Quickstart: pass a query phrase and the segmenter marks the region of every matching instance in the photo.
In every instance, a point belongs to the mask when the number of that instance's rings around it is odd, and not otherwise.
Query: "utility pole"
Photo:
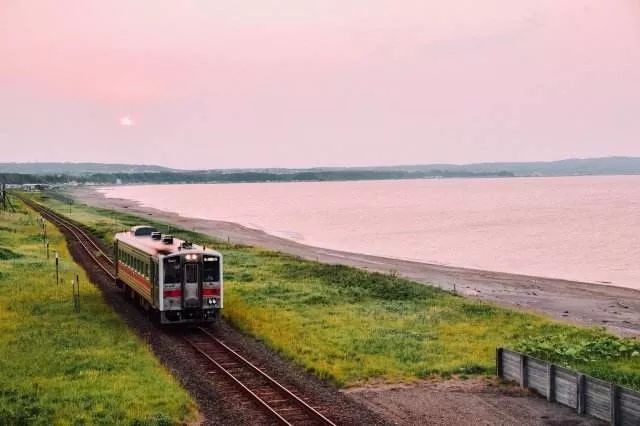
[[[3,210],[7,210],[6,191],[6,185],[5,183],[1,183],[0,186],[0,203],[2,204],[2,208]]]
[[[15,210],[9,198],[8,193],[6,187],[6,183],[0,183],[0,207],[3,211],[7,211],[7,206],[12,209],[11,210],[11,211],[15,211]]]

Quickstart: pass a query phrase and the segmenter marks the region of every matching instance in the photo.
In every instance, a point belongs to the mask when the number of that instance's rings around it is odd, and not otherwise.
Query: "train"
[[[137,300],[144,309],[160,324],[179,324],[212,323],[218,318],[223,307],[223,255],[218,251],[158,232],[155,227],[144,225],[137,225],[127,231],[116,233],[114,239],[114,249],[116,284],[131,298]]]

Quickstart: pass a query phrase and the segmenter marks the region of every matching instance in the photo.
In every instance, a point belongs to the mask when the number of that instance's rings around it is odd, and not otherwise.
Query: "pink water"
[[[608,283],[640,289],[640,176],[605,176],[599,177],[522,178],[512,179],[468,179],[310,183],[211,184],[177,185],[124,186],[101,189],[105,196],[135,200],[143,205],[175,212],[185,216],[234,222],[306,244],[334,249],[442,264],[591,282]]]

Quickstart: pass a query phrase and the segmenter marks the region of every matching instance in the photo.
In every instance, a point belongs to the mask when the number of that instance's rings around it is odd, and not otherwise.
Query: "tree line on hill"
[[[418,171],[384,170],[341,170],[339,171],[311,171],[288,173],[247,172],[155,172],[133,173],[95,173],[79,176],[73,176],[65,174],[47,174],[41,175],[17,173],[0,173],[0,181],[9,184],[41,184],[58,185],[75,183],[80,184],[130,184],[153,183],[157,184],[168,183],[235,183],[268,182],[321,181],[387,180],[402,179],[453,178],[494,177],[514,177],[513,173],[505,171],[495,172],[477,172],[440,170]]]

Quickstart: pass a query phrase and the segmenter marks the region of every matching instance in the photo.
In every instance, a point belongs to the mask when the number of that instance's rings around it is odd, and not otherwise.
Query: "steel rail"
[[[270,383],[288,396],[298,405],[313,416],[321,420],[325,424],[336,426],[332,421],[327,418],[299,397],[286,388],[270,376],[227,345],[204,328],[198,326],[198,329],[217,343],[235,358],[267,380]]]
[[[219,363],[203,350],[197,346],[197,342],[196,344],[186,337],[183,337],[185,341],[203,356],[228,378],[241,388],[241,390],[255,400],[270,414],[277,419],[279,423],[290,426],[291,424],[276,411],[265,401],[256,394],[247,386]]]
[[[77,224],[61,215],[49,208],[40,204],[37,205],[44,210],[50,215],[54,216],[60,221],[75,229],[79,233],[93,246],[96,251],[100,252],[106,261],[113,264],[113,262],[97,243],[93,239],[84,229]]]
[[[336,426],[333,422],[306,402],[292,392],[227,345],[208,331],[200,327],[195,328],[205,335],[227,354],[258,375],[286,397],[297,406],[301,408],[320,423],[327,425]],[[281,423],[288,425],[292,424],[280,414],[266,401],[254,392],[244,383],[237,378],[227,369],[210,356],[207,352],[200,348],[188,338],[184,335],[184,339],[226,376],[230,378],[241,387],[241,390],[252,397]]]

